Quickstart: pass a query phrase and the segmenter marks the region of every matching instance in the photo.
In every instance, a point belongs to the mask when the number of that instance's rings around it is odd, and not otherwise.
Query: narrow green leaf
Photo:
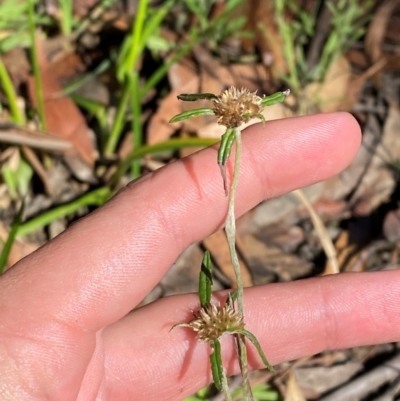
[[[200,108],[196,109],[185,111],[173,117],[169,122],[172,123],[182,121],[187,119],[201,116],[206,115],[213,115],[215,114],[213,110],[209,108]]]
[[[21,204],[21,206],[13,221],[8,237],[4,245],[0,255],[0,275],[4,271],[8,258],[10,252],[16,236],[19,227],[21,223],[23,211],[24,211],[24,204],[25,206],[24,199]]]
[[[218,152],[218,164],[220,168],[223,181],[224,191],[225,189],[225,195],[228,195],[227,181],[226,170],[226,166],[225,164],[230,155],[234,141],[236,136],[235,134],[235,130],[229,127],[226,132],[222,135],[221,140],[220,146]]]
[[[211,300],[212,288],[212,282],[213,284],[212,275],[212,271],[213,267],[209,251],[206,251],[202,261],[200,274],[199,279],[199,293],[200,303],[202,307],[204,307],[209,304]]]
[[[270,372],[275,373],[275,371],[268,361],[256,337],[250,332],[244,329],[236,332],[237,333],[246,336],[253,344],[256,348],[264,364],[268,369]]]
[[[269,96],[264,97],[262,100],[261,105],[264,107],[273,105],[278,103],[283,102],[290,93],[290,90],[287,90],[283,92],[277,92]]]
[[[235,130],[229,127],[223,135],[222,134],[220,146],[218,152],[218,164],[220,165],[224,165],[229,157],[232,149],[233,143],[235,139]]]
[[[222,389],[223,372],[221,352],[221,345],[219,341],[220,340],[216,340],[211,343],[210,344],[213,350],[213,351],[210,356],[210,358],[212,374],[215,386],[219,391]]]
[[[210,100],[215,99],[218,97],[217,96],[211,93],[198,93],[194,94],[181,94],[177,96],[178,99],[184,101],[195,101],[203,99]]]

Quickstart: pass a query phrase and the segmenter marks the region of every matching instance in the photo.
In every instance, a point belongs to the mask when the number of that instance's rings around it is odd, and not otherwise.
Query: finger
[[[269,360],[273,364],[296,359],[318,353],[325,350],[400,341],[400,270],[373,273],[351,273],[250,288],[245,290],[245,302],[246,328],[257,336]],[[211,380],[208,358],[210,350],[206,343],[199,343],[194,332],[186,328],[177,328],[169,332],[172,325],[178,322],[188,322],[194,318],[190,311],[198,309],[199,301],[196,295],[186,295],[166,298],[136,311],[106,330],[104,337],[105,344],[106,392],[110,399],[180,400],[208,384]],[[231,337],[226,335],[222,341],[227,374],[239,373]],[[252,345],[248,345],[251,368],[263,368],[262,364]],[[150,384],[156,382],[156,387]]]
[[[72,227],[49,244],[24,260],[1,279],[13,282],[1,295],[4,312],[9,306],[11,325],[14,320],[13,312],[16,298],[21,311],[32,319],[55,319],[71,326],[95,331],[119,319],[132,309],[160,279],[182,250],[192,243],[215,231],[224,221],[227,205],[216,160],[216,148],[210,148],[171,165],[126,188],[105,206]],[[346,112],[282,120],[254,126],[246,130],[243,140],[244,150],[237,199],[237,215],[241,214],[264,199],[322,180],[340,171],[350,162],[359,146],[360,132],[356,121]]]

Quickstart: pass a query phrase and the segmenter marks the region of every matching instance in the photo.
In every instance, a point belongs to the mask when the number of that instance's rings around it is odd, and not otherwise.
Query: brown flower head
[[[196,319],[189,323],[188,326],[198,333],[199,339],[203,341],[212,341],[216,340],[226,332],[232,332],[243,329],[244,325],[242,317],[230,306],[226,304],[222,306],[210,304],[194,313]]]
[[[217,123],[223,125],[229,128],[234,128],[238,127],[243,123],[248,121],[252,118],[257,117],[263,109],[261,104],[262,98],[256,95],[256,92],[251,92],[246,88],[238,89],[233,86],[222,92],[222,94],[213,99],[214,106],[213,110],[218,119]]]

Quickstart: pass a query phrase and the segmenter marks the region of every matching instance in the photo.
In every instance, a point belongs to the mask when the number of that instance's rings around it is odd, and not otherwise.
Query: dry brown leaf
[[[358,271],[365,271],[365,263],[357,263],[360,259],[361,248],[359,243],[351,242],[350,232],[344,230],[339,236],[335,243],[335,246],[337,255],[337,259],[339,266],[340,272],[353,271],[352,267],[356,265],[358,266]],[[325,271],[329,271],[331,268],[328,260],[325,267]]]
[[[385,236],[390,242],[395,243],[399,241],[400,241],[400,209],[396,209],[389,212],[385,217],[383,227],[383,232]]]
[[[383,57],[382,46],[385,36],[388,23],[391,17],[394,10],[398,4],[398,0],[385,0],[379,7],[375,12],[372,22],[369,25],[367,33],[365,39],[365,49],[372,62],[375,63]],[[377,75],[378,84],[380,82],[380,75]]]
[[[351,111],[355,105],[358,101],[360,94],[365,82],[372,77],[377,73],[383,69],[387,64],[387,60],[384,58],[380,58],[376,63],[371,66],[364,72],[360,75],[356,76],[352,75],[349,84],[349,88],[347,92],[347,96],[343,99],[340,105],[341,110]]]
[[[348,204],[344,201],[324,198],[320,198],[315,202],[313,204],[314,209],[320,216],[331,219],[338,219],[343,216],[343,214],[346,210]]]
[[[397,182],[389,166],[400,159],[400,144],[398,137],[400,130],[400,110],[398,105],[394,102],[389,104],[389,111],[383,129],[382,136],[379,143],[372,149],[374,152],[367,171],[362,175],[362,179],[357,188],[353,196],[356,201],[356,205],[353,212],[358,215],[369,215],[374,210],[389,199]],[[367,151],[372,152],[370,147]]]
[[[25,83],[28,78],[30,70],[30,67],[25,50],[21,47],[17,47],[7,52],[1,56],[2,61],[6,67],[9,74],[16,88],[19,88],[22,83]]]
[[[283,252],[281,248],[272,244],[274,238],[267,238],[263,236],[262,240],[253,235],[249,234],[237,236],[237,247],[245,260],[251,273],[255,285],[260,285],[275,281],[278,277],[280,281],[289,281],[309,275],[312,269],[311,263],[305,261],[293,254]]]
[[[276,23],[274,1],[270,0],[253,0],[245,2],[247,18],[247,24],[245,28],[254,33],[254,39],[245,39],[243,44],[245,49],[249,52],[253,52],[257,46],[260,49],[265,65],[269,66],[273,66],[272,72],[275,78],[279,78],[283,74],[287,73],[287,64],[283,52],[283,46],[280,34]]]
[[[236,288],[236,279],[234,271],[232,265],[229,250],[228,243],[225,234],[223,230],[220,230],[203,240],[203,244],[211,254],[216,263],[221,270],[228,279],[230,283],[230,287]],[[250,273],[242,259],[239,254],[239,261],[241,269],[243,283],[244,287],[252,286],[252,279]]]
[[[285,397],[284,400],[287,401],[307,401],[302,392],[298,384],[295,375],[296,374],[292,371],[291,371],[288,379]]]
[[[183,111],[186,102],[178,101],[177,95],[184,93],[194,93],[198,91],[199,85],[199,78],[192,68],[186,64],[182,63],[179,63],[172,66],[169,72],[169,78],[173,89],[160,103],[158,109],[151,119],[148,128],[148,132],[147,136],[149,145],[165,141],[174,133],[179,125],[177,124],[169,124],[170,119],[177,114]],[[192,109],[194,103],[188,102]]]
[[[68,155],[68,163],[78,177],[83,180],[88,180],[92,179],[92,171],[97,155],[90,131],[83,116],[80,111],[69,97],[65,96],[53,96],[62,92],[62,88],[52,70],[51,65],[47,61],[44,54],[42,41],[38,38],[37,43],[37,48],[39,55],[39,59],[44,100],[45,116],[48,131],[55,136],[59,136],[71,142],[74,146],[75,152]],[[34,78],[31,76],[28,81],[28,88],[29,96],[33,104],[37,107],[37,103]]]
[[[309,103],[317,104],[321,112],[333,112],[342,109],[342,105],[347,96],[351,75],[351,69],[350,65],[345,57],[339,57],[331,66],[327,72],[324,82],[320,83],[315,82],[308,85],[305,89],[305,95]]]

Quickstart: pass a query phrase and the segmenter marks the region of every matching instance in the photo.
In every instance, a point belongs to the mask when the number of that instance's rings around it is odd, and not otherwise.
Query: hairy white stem
[[[235,136],[236,148],[234,170],[232,182],[230,189],[228,211],[225,226],[225,230],[228,242],[232,264],[234,268],[236,278],[237,290],[237,302],[239,314],[244,318],[243,295],[243,283],[241,274],[240,265],[235,246],[236,240],[235,203],[236,194],[239,177],[241,153],[242,153],[242,145],[241,132],[239,128],[235,128]],[[238,349],[240,365],[241,370],[244,383],[245,397],[246,401],[252,401],[253,399],[251,387],[248,378],[248,370],[247,351],[245,343],[245,338],[241,335],[237,335],[236,338]]]
[[[223,371],[221,380],[222,390],[225,396],[225,401],[232,401],[232,397],[231,396],[229,387],[225,371]]]
[[[235,243],[236,241],[235,202],[236,192],[239,178],[240,162],[242,147],[241,131],[235,127],[235,135],[236,149],[234,170],[232,182],[230,189],[228,211],[225,226],[225,230],[229,246],[230,254],[236,277],[237,287],[237,298],[238,310],[241,315],[244,316],[243,301],[243,285],[239,261],[236,251]]]

